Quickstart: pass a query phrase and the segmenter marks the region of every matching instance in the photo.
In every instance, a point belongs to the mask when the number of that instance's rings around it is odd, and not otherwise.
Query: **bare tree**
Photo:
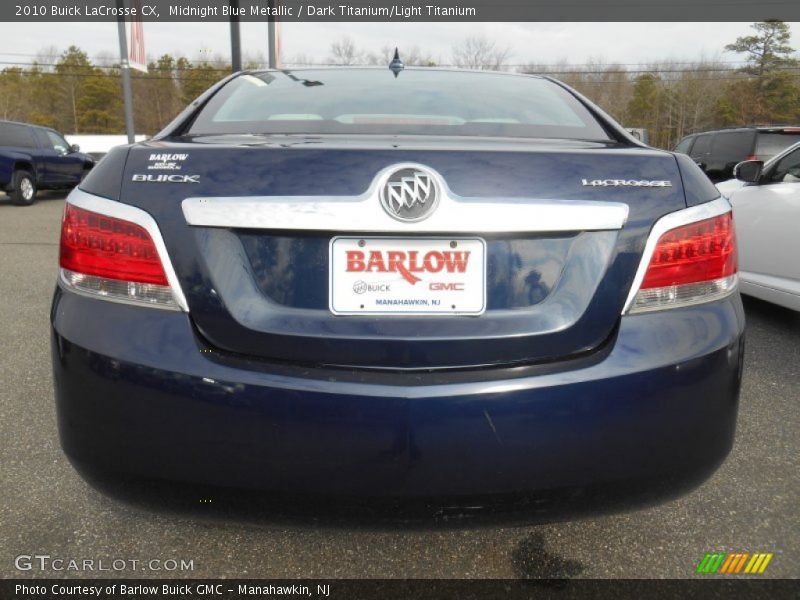
[[[344,36],[331,44],[330,53],[330,62],[337,65],[352,65],[359,62],[360,54],[353,40],[348,36]]]
[[[34,61],[40,68],[44,72],[53,72],[56,63],[61,56],[61,52],[57,46],[53,45],[40,48],[37,52]]]
[[[288,67],[295,67],[312,66],[316,64],[314,58],[307,54],[303,53],[299,53],[287,57],[283,62],[284,65]]]
[[[626,120],[626,109],[632,90],[632,83],[628,74],[623,66],[616,64],[608,64],[598,59],[590,59],[586,64],[570,64],[564,58],[553,64],[540,64],[532,63],[524,66],[519,70],[523,73],[549,75],[564,82],[591,99],[618,120],[622,121]]]
[[[399,55],[405,66],[435,66],[439,61],[435,59],[432,54],[420,49],[417,45],[408,47],[399,47]],[[394,55],[395,46],[385,45],[376,53],[371,52],[365,56],[365,62],[371,65],[386,65],[391,61]]]
[[[258,52],[246,51],[243,52],[242,61],[245,69],[258,69],[265,68],[268,64],[263,52],[259,50]]]
[[[469,36],[454,46],[452,50],[452,59],[454,64],[461,68],[496,70],[501,70],[511,53],[509,47],[499,47],[496,42],[480,36]]]
[[[120,62],[120,58],[119,55],[109,51],[100,51],[97,55],[92,58],[95,65],[102,68],[108,68],[118,66]]]

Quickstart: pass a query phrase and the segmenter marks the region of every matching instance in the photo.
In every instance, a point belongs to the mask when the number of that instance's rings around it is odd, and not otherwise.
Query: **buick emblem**
[[[419,221],[428,217],[436,207],[438,200],[438,190],[436,180],[432,174],[415,167],[404,167],[392,172],[380,189],[380,201],[385,211],[391,216],[399,220],[410,222]]]

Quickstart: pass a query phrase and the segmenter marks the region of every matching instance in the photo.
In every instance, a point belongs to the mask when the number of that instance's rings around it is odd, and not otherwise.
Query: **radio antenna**
[[[395,79],[399,74],[404,68],[404,64],[399,56],[399,51],[397,47],[395,49],[394,57],[390,63],[388,68],[394,73]]]

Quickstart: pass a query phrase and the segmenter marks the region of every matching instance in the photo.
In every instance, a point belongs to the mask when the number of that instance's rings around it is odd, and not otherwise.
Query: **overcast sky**
[[[289,23],[282,26],[284,56],[287,61],[301,54],[323,63],[328,58],[331,43],[348,34],[360,49],[375,51],[386,45],[408,47],[417,46],[427,50],[441,65],[450,62],[452,46],[468,36],[482,36],[495,40],[511,50],[507,63],[552,63],[562,60],[581,64],[591,60],[634,64],[663,59],[691,61],[703,57],[731,61],[741,57],[722,52],[726,44],[749,32],[749,23],[445,23],[375,23],[359,24],[337,23]],[[43,48],[53,46],[63,49],[74,43],[93,57],[119,52],[115,23],[0,23],[0,63],[27,62]],[[230,55],[228,23],[144,23],[146,50],[151,58],[167,53],[193,58],[221,55],[227,60]],[[242,23],[242,43],[245,57],[265,56],[266,23]],[[792,23],[793,47],[800,47],[800,23]]]

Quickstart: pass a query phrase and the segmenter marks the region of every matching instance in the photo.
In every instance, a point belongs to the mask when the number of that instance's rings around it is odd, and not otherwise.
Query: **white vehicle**
[[[792,146],[766,163],[759,161],[746,161],[738,164],[734,171],[736,179],[720,183],[716,186],[730,201],[733,207],[739,250],[739,270],[741,292],[800,312],[800,143]]]

